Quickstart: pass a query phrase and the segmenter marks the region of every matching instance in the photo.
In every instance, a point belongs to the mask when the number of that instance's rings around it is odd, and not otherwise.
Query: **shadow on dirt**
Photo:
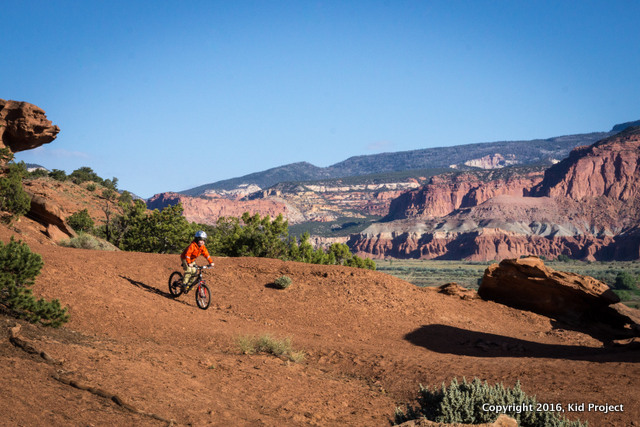
[[[620,347],[595,348],[576,345],[560,345],[539,343],[516,338],[462,329],[445,325],[435,324],[433,325],[426,325],[406,335],[405,339],[413,344],[438,353],[477,357],[511,357],[546,358],[572,360],[583,360],[595,362],[633,362],[640,363],[639,351]]]
[[[165,297],[169,299],[175,300],[186,305],[190,305],[183,301],[177,300],[168,292],[165,292],[139,281],[134,280],[130,278],[123,276],[119,276],[128,281],[133,285],[146,291]]]

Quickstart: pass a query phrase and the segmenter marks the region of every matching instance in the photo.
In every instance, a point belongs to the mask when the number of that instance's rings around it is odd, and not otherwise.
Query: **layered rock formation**
[[[55,139],[60,130],[57,126],[53,125],[51,121],[47,119],[45,112],[37,106],[26,102],[8,101],[0,99],[0,148],[7,147],[14,153],[39,147],[44,144],[49,143]]]
[[[493,197],[500,195],[526,196],[530,194],[531,189],[542,181],[544,173],[544,168],[516,169],[508,171],[495,171],[480,173],[476,172],[450,173],[439,175],[432,177],[428,184],[414,190],[406,192],[389,204],[389,213],[386,219],[391,220],[409,218],[430,218],[446,216],[458,209],[476,206]]]
[[[541,173],[512,174],[507,177],[491,172],[479,179],[480,175],[462,174],[437,176],[422,188],[404,194],[391,204],[389,221],[374,224],[359,234],[351,237],[348,243],[353,250],[365,256],[406,258],[490,260],[531,254],[553,258],[561,254],[588,260],[640,259],[640,128],[635,127],[588,147],[578,148],[566,159]]]
[[[352,184],[342,183],[339,179],[329,183],[318,182],[314,183],[279,184],[267,190],[254,193],[246,199],[253,200],[272,200],[281,201],[295,207],[302,214],[305,221],[329,222],[341,217],[361,218],[367,215],[382,217],[388,213],[391,202],[406,191],[420,187],[420,180],[427,180],[419,177],[395,182]]]

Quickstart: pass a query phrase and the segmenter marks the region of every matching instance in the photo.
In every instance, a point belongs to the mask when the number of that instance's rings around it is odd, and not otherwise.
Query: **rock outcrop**
[[[531,311],[553,317],[567,318],[571,320],[578,320],[586,315],[590,315],[610,305],[620,301],[616,295],[606,284],[588,276],[556,271],[547,267],[539,257],[527,257],[519,259],[504,259],[498,264],[492,264],[485,271],[478,293],[483,299],[495,301],[516,308]]]
[[[45,112],[37,106],[26,102],[8,101],[0,99],[0,139],[1,147],[7,147],[14,153],[39,147],[44,144],[49,143],[55,139],[60,130],[58,126],[53,125],[51,121],[47,119]]]
[[[39,195],[31,195],[31,205],[30,210],[26,216],[36,221],[45,227],[45,234],[54,241],[57,241],[71,237],[77,236],[73,230],[66,222],[66,215],[62,209],[54,202]]]
[[[497,264],[490,265],[486,270],[478,291],[480,297],[522,310],[526,310],[572,323],[602,323],[628,336],[636,336],[640,334],[638,313],[619,303],[619,298],[606,284],[591,277],[568,272],[556,271],[548,267],[538,257],[527,257],[520,259],[506,259]]]

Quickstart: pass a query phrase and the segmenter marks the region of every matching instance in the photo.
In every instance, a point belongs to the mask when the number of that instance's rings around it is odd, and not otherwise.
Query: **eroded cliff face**
[[[427,178],[412,178],[405,181],[363,184],[348,184],[335,181],[328,184],[315,183],[311,184],[300,183],[292,184],[281,184],[266,190],[253,193],[247,199],[254,200],[273,200],[288,204],[301,213],[304,221],[330,222],[342,217],[362,218],[366,215],[382,217],[388,213],[391,202],[396,198],[408,190],[418,188]]]
[[[605,197],[610,200],[616,200],[627,201],[637,197],[640,193],[640,158],[639,154],[640,146],[640,127],[629,128],[616,136],[601,141],[588,147],[580,147],[572,151],[569,157],[549,169],[542,183],[534,190],[534,195],[558,197],[567,197],[578,201],[591,198]]]
[[[434,178],[422,188],[406,193],[392,203],[388,222],[374,224],[359,234],[352,235],[348,243],[353,250],[361,255],[379,257],[487,260],[517,257],[528,254],[554,258],[561,254],[587,260],[640,259],[640,128],[630,128],[618,135],[573,151],[570,157],[548,169],[543,174],[512,175],[507,178],[485,176],[482,180],[471,174],[443,175]]]
[[[520,174],[506,174],[502,171],[455,173],[449,173],[432,177],[428,184],[419,188],[405,193],[390,203],[387,219],[392,220],[410,218],[433,218],[445,216],[458,209],[476,206],[493,197],[501,195],[527,196],[533,187],[542,181],[544,173],[544,168],[537,168]]]
[[[302,218],[300,213],[294,208],[284,203],[277,202],[272,200],[248,200],[240,201],[217,197],[192,197],[186,196],[176,193],[162,193],[154,196],[147,201],[147,207],[150,209],[162,209],[167,206],[182,203],[183,209],[183,214],[187,220],[199,223],[214,225],[219,217],[240,217],[244,212],[248,212],[252,215],[257,214],[264,216],[268,215],[274,218],[280,214],[292,224],[298,222]]]

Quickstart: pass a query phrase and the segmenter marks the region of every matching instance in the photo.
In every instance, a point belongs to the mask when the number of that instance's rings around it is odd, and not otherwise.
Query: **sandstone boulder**
[[[63,210],[54,202],[38,195],[31,195],[31,205],[30,210],[26,216],[45,226],[47,236],[55,241],[58,241],[67,238],[77,236],[71,227],[69,227],[65,220],[66,216]]]
[[[10,101],[0,99],[0,142],[3,147],[8,147],[13,153],[36,148],[44,144],[49,143],[55,139],[60,130],[58,126],[53,125],[51,121],[47,119],[45,112],[35,105],[26,102]]]
[[[478,293],[483,299],[495,301],[518,309],[527,310],[558,319],[569,321],[581,321],[586,320],[601,321],[602,314],[611,305],[619,302],[619,298],[606,284],[588,276],[583,276],[573,273],[556,271],[545,266],[542,260],[536,257],[528,257],[520,259],[506,259],[498,264],[493,264],[487,268],[479,288]]]

